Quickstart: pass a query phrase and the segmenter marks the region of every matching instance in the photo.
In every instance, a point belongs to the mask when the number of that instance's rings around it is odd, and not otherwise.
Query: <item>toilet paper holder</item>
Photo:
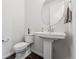
[[[2,39],[2,42],[8,42],[10,39],[9,38],[5,40]]]

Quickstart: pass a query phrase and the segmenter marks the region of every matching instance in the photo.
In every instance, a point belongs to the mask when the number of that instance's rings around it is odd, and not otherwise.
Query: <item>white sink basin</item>
[[[44,56],[43,54],[44,59],[53,59],[53,44],[54,40],[63,39],[65,39],[65,33],[63,32],[35,32],[35,36],[38,36],[42,38],[43,40],[43,46],[44,50],[43,48]]]
[[[59,39],[64,39],[65,37],[65,33],[63,32],[35,32],[35,35],[41,37],[41,38],[45,38],[46,40],[46,38],[49,39],[47,38],[56,40]]]

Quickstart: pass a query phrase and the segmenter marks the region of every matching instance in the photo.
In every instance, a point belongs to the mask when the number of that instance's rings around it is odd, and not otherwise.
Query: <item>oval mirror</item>
[[[44,24],[47,25],[53,25],[57,24],[61,19],[62,21],[63,16],[64,17],[66,9],[66,6],[64,1],[59,2],[53,1],[48,3],[46,2],[45,1],[42,7],[42,19]]]

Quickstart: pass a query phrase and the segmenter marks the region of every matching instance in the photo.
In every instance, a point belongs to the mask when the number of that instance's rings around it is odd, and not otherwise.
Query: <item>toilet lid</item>
[[[30,43],[23,42],[19,42],[21,43],[16,43],[18,44],[14,45],[14,49],[17,50],[25,49],[29,44]]]

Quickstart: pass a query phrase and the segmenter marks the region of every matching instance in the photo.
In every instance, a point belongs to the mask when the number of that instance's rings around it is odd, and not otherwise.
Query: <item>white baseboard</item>
[[[43,57],[43,54],[33,49],[31,51],[37,54],[42,57]]]
[[[42,57],[43,57],[43,54],[33,49],[31,51],[37,54]],[[2,56],[2,59],[4,59],[12,55],[14,52],[12,52],[6,55],[7,56]]]
[[[25,52],[25,54],[18,57],[17,55],[15,58],[16,59],[24,59],[29,55],[31,54],[31,51],[29,50]]]
[[[14,52],[13,51],[9,53],[4,56],[2,56],[2,59],[5,59],[13,54]]]

